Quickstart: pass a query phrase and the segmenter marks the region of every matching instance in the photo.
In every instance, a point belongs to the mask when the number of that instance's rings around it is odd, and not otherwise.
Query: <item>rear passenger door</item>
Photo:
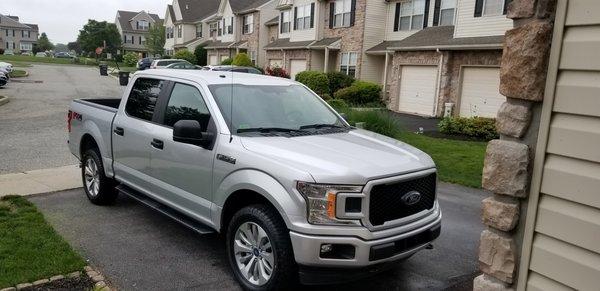
[[[145,78],[138,78],[133,85],[128,98],[126,104],[120,108],[113,123],[112,141],[113,151],[115,176],[121,181],[132,187],[144,192],[149,192],[152,185],[149,180],[151,176],[150,160],[153,124],[157,118],[156,107],[157,102],[168,82],[164,80]]]

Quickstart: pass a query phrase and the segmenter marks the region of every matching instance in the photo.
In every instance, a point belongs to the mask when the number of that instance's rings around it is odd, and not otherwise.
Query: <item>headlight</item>
[[[307,201],[308,213],[308,222],[312,224],[359,224],[359,222],[355,220],[340,220],[336,218],[336,199],[337,193],[358,193],[362,192],[362,186],[342,185],[319,184],[297,181],[297,190],[304,196]]]

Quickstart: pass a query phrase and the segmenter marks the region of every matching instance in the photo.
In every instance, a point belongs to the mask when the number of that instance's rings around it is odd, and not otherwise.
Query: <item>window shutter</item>
[[[507,13],[508,6],[512,0],[505,0],[504,5],[503,11],[503,15],[506,15]]]
[[[400,2],[397,2],[396,5],[395,9],[394,26],[394,31],[398,31],[399,29],[399,25],[400,7]]]
[[[430,0],[425,0],[425,6],[424,15],[423,24],[423,28],[426,28],[428,25],[429,10],[430,4]]]
[[[311,3],[311,13],[310,24],[310,28],[314,28],[315,10],[315,3],[313,3],[315,2]]]
[[[334,26],[335,8],[335,2],[331,2],[329,6],[330,11],[329,12],[329,27],[331,30]]]
[[[295,31],[297,28],[297,23],[296,19],[297,15],[297,7],[294,7],[293,23],[293,27]]]
[[[136,22],[136,29],[140,30],[139,29],[139,22],[140,21]]]
[[[283,33],[283,24],[284,14],[282,11],[280,14],[280,18],[279,25],[280,33]]]
[[[439,24],[440,15],[441,11],[441,0],[435,0],[434,8],[433,25],[434,26],[438,26]]]
[[[356,13],[356,0],[352,0],[351,3],[351,8],[350,25],[351,27],[354,26]]]
[[[483,1],[485,0],[476,0],[475,5],[474,17],[480,17],[482,16],[483,6]]]

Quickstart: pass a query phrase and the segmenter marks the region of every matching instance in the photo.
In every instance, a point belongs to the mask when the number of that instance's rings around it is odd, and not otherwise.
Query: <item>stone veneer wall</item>
[[[253,12],[253,32],[249,34],[242,34],[242,29],[240,26],[240,35],[241,33],[240,41],[247,41],[247,48],[248,52],[253,51],[256,53],[256,58],[258,58],[259,52],[259,35],[261,27],[260,26],[260,12]],[[242,21],[242,17],[240,17],[240,22]]]
[[[268,43],[271,43],[278,39],[279,26],[277,25],[272,25],[267,27],[268,31]]]
[[[267,57],[266,63],[268,66],[269,61],[273,59],[281,59],[284,64],[284,68],[289,74],[290,64],[290,60],[300,60],[298,59],[306,60],[307,68],[310,69],[310,64],[311,60],[310,55],[310,50],[306,49],[293,49],[291,50],[268,50],[266,53],[266,59]]]
[[[553,23],[555,0],[513,0],[509,6],[507,17],[514,20],[515,28],[506,32],[500,75],[500,93],[507,97],[507,101],[500,108],[496,123],[500,138],[492,141],[488,144],[483,172],[482,186],[495,194],[482,202],[482,221],[486,226],[480,237],[479,258],[480,270],[484,273],[474,279],[474,290],[512,290],[518,281],[517,275],[524,228],[524,219],[527,206],[533,156],[538,132],[540,111],[543,100]]]

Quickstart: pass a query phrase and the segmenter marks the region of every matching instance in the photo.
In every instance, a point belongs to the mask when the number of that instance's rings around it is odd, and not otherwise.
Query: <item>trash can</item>
[[[100,64],[99,67],[100,71],[100,75],[103,76],[108,76],[108,65],[106,64]]]
[[[127,86],[129,81],[129,75],[130,73],[126,71],[119,71],[118,75],[119,79],[119,84],[122,86]]]

